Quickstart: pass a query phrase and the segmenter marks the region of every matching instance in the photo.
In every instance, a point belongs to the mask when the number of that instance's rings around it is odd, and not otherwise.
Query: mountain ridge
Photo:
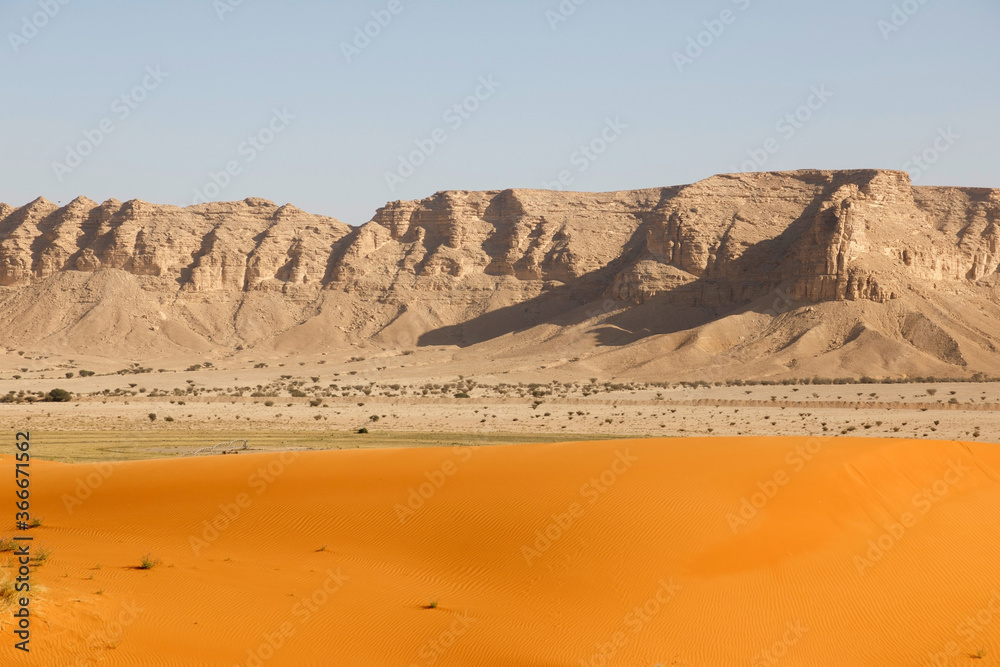
[[[134,200],[97,203],[81,196],[61,208],[41,197],[17,209],[0,203],[0,305],[7,315],[0,327],[8,345],[102,355],[125,352],[137,358],[182,354],[231,354],[243,349],[314,351],[369,347],[386,350],[434,345],[505,350],[496,355],[525,354],[552,336],[626,375],[669,366],[675,372],[787,374],[814,373],[825,356],[840,373],[854,373],[843,347],[862,347],[890,377],[931,370],[971,373],[996,365],[1000,340],[995,334],[1000,276],[1000,189],[912,186],[906,172],[871,169],[718,175],[689,185],[603,193],[579,193],[521,189],[439,192],[422,200],[389,202],[359,227],[257,198],[179,208]],[[613,359],[628,350],[641,358],[627,364]],[[810,327],[805,324],[819,310],[831,313]],[[681,334],[702,342],[691,344],[672,341]],[[111,331],[100,327],[101,317],[117,323]]]

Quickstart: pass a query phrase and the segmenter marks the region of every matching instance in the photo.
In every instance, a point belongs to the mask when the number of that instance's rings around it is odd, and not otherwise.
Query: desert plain
[[[1000,665],[1000,359],[1000,194],[989,189],[913,187],[903,172],[859,170],[722,175],[688,186],[616,193],[446,192],[418,202],[391,202],[360,228],[259,199],[178,209],[138,201],[0,206],[0,425],[10,440],[0,456],[0,493],[10,494],[9,518],[0,517],[0,663],[15,665],[342,665],[359,666]],[[30,524],[16,525],[18,433],[30,433]],[[30,604],[20,604],[18,548],[30,540]],[[30,610],[31,652],[15,649],[19,608]]]

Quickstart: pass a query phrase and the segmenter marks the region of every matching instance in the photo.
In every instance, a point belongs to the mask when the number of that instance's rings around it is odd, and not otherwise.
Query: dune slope
[[[45,523],[31,532],[52,553],[34,576],[32,652],[28,658],[13,650],[9,609],[2,615],[0,663],[35,665],[536,665],[856,665],[995,664],[1000,654],[1000,449],[983,444],[871,439],[720,438],[571,443],[509,447],[306,452],[82,465],[33,462],[33,504]],[[13,480],[11,455],[0,459],[0,479]],[[137,568],[146,553],[162,561],[150,570]]]

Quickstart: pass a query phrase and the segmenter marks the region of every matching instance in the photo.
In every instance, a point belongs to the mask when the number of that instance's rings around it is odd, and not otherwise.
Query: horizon
[[[263,199],[277,207],[292,206],[312,215],[319,215],[333,218],[352,227],[359,227],[372,221],[377,211],[397,201],[425,201],[441,194],[461,192],[499,193],[509,191],[552,192],[592,195],[665,188],[687,187],[700,181],[692,182],[619,190],[559,190],[553,189],[512,187],[508,188],[490,188],[483,190],[438,190],[428,195],[410,200],[389,200],[374,210],[371,218],[359,223],[347,222],[336,216],[304,209],[293,202],[280,203],[265,197],[250,195],[241,199],[211,201],[198,204],[177,205],[146,200],[139,198],[122,199],[118,197],[111,197],[100,202],[85,195],[78,195],[64,204],[60,199],[55,201],[44,195],[40,195],[29,201],[19,205],[0,200],[0,205],[12,206],[13,212],[42,200],[63,210],[79,199],[85,199],[98,207],[110,202],[116,202],[123,205],[132,202],[142,202],[157,206],[183,208],[215,204],[221,205],[243,202],[249,199]],[[731,176],[761,174],[787,174],[803,172],[858,172],[873,171],[902,173],[910,177],[910,173],[903,170],[869,168],[825,169],[805,169],[752,172],[729,172],[710,175],[708,179],[721,176]],[[911,177],[911,186],[917,188],[952,188],[964,190],[1000,190],[1000,187],[978,186],[946,185],[932,183],[914,184]]]

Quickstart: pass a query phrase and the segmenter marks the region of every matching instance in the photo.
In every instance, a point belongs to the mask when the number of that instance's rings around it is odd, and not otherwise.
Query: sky
[[[361,225],[388,201],[426,198],[437,191],[521,188],[609,191],[691,183],[718,173],[801,169],[881,168],[910,170],[916,184],[1000,187],[999,4],[994,0],[842,0],[838,2],[611,0],[382,0],[347,2],[235,0],[6,0],[0,8],[0,200],[19,207],[40,196],[65,204],[79,195],[179,205],[260,197]]]

